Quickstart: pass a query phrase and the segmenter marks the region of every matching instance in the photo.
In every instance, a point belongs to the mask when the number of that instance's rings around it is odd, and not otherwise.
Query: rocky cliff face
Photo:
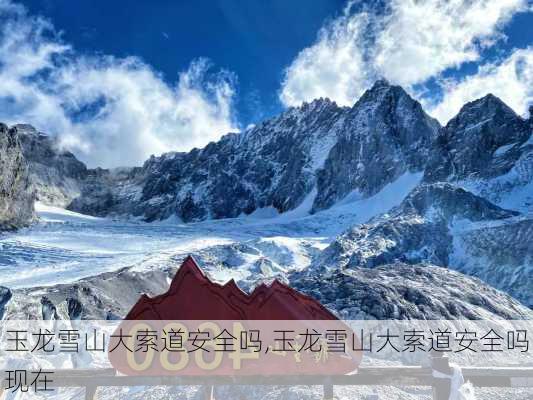
[[[170,153],[148,159],[142,167],[116,171],[88,170],[68,152],[59,150],[52,140],[28,126],[17,126],[39,199],[46,202],[67,206],[72,210],[98,216],[115,215],[131,215],[151,221],[177,217],[185,222],[234,217],[268,207],[280,213],[299,208],[316,213],[346,199],[368,198],[406,172],[423,172],[426,183],[449,181],[506,208],[527,211],[533,202],[533,119],[524,120],[492,94],[469,103],[443,128],[423,111],[422,107],[403,90],[379,80],[352,108],[340,107],[326,99],[319,99],[286,112],[241,133],[227,135],[201,149],[194,149],[187,153]]]
[[[372,195],[404,173],[424,170],[430,147],[436,137],[439,126],[438,122],[426,115],[420,104],[414,100],[400,87],[390,85],[384,81],[378,81],[345,115],[335,143],[325,161],[324,168],[318,171],[317,194],[313,209],[318,210],[330,207],[345,196],[354,191],[356,196],[365,197]]]
[[[122,181],[129,181],[135,168],[126,168],[110,170],[100,168],[89,169],[70,152],[63,148],[56,138],[38,131],[30,125],[18,124],[11,128],[16,134],[19,139],[22,151],[29,174],[29,179],[36,196],[36,200],[46,204],[65,208],[73,203],[78,205],[78,209],[87,214],[93,214],[100,215],[108,213],[114,206],[112,192],[119,192],[119,188]],[[92,199],[92,203],[82,205],[84,199]]]
[[[98,215],[113,214],[130,214],[143,217],[149,221],[176,216],[185,221],[234,217],[268,207],[281,212],[303,207],[314,212],[331,206],[351,193],[364,197],[375,193],[407,171],[422,171],[431,145],[439,127],[438,123],[424,113],[421,106],[399,87],[379,81],[351,108],[342,108],[327,99],[319,99],[298,108],[292,108],[279,116],[239,134],[230,134],[202,149],[195,149],[188,153],[170,153],[149,159],[127,182],[123,181],[111,189],[103,187],[86,193],[70,205],[71,209]]]
[[[87,169],[69,153],[58,150],[51,140],[23,125],[15,129],[22,137],[23,149],[30,162],[33,183],[41,200],[68,204],[69,209],[97,216],[121,215],[141,217],[149,222],[176,216],[184,222],[235,217],[267,208],[280,212],[298,209],[315,214],[342,203],[345,208],[354,200],[367,199],[407,173],[418,173],[425,178],[400,205],[377,217],[349,229],[313,259],[308,275],[299,277],[313,286],[313,278],[335,285],[346,279],[361,284],[376,283],[379,275],[372,269],[402,279],[401,273],[389,272],[389,268],[410,271],[436,290],[447,278],[474,290],[476,283],[460,275],[447,275],[440,269],[420,270],[426,266],[447,267],[478,278],[533,308],[533,250],[530,239],[533,233],[533,118],[523,119],[497,98],[490,95],[465,105],[454,119],[442,128],[401,88],[379,80],[353,107],[340,107],[325,98],[289,110],[244,132],[229,134],[202,149],[195,149],[187,153],[170,153],[148,159],[142,167],[112,171]],[[408,305],[402,316],[422,315]],[[445,317],[451,316],[429,307],[430,315]],[[387,285],[398,294],[397,285],[389,278]],[[272,260],[260,260],[259,271]],[[489,306],[501,314],[494,305],[498,297]],[[431,281],[426,274],[436,275]],[[411,286],[420,284],[415,278]]]
[[[150,221],[176,217],[186,222],[201,220],[234,217],[268,207],[280,213],[299,208],[315,212],[331,207],[344,199],[368,198],[406,172],[424,172],[426,182],[450,181],[503,207],[525,210],[532,204],[533,159],[532,120],[525,120],[518,116],[498,98],[490,95],[465,105],[458,114],[443,128],[423,111],[422,107],[403,90],[379,80],[352,108],[340,107],[326,99],[319,99],[286,112],[241,133],[227,135],[201,149],[194,149],[187,153],[170,153],[148,159],[141,168],[110,171],[98,169],[90,171],[70,153],[59,148],[54,140],[28,126],[18,125],[14,127],[20,136],[25,156],[28,160],[31,178],[39,200],[91,215],[132,215]]]
[[[21,150],[18,133],[13,129],[9,129],[5,124],[0,124],[0,230],[7,230],[19,228],[28,225],[34,217],[33,211],[34,195],[31,187],[26,163]]]
[[[326,275],[298,274],[292,279],[296,288],[319,300],[325,306],[336,311],[342,319],[390,320],[437,320],[516,319],[530,319],[533,315],[532,311],[507,295],[494,289],[480,281],[448,269],[428,264],[408,264],[397,262],[370,269],[366,268],[358,268],[350,270],[336,270]]]
[[[86,166],[71,153],[62,149],[52,137],[38,131],[30,125],[19,124],[12,127],[19,137],[23,153],[27,162],[31,182],[36,194],[36,199],[48,204],[66,207],[72,200],[80,195],[82,183],[88,172]]]
[[[263,122],[256,127],[239,134],[228,134],[216,143],[211,143],[202,149],[195,149],[188,153],[170,153],[150,158],[140,170],[136,170],[127,180],[108,191],[105,186],[84,195],[71,204],[70,208],[96,214],[131,214],[142,217],[149,221],[176,216],[185,221],[234,217],[265,207],[274,207],[281,212],[297,207],[312,190],[315,184],[315,171],[323,151],[328,151],[322,146],[328,142],[333,142],[337,122],[344,110],[328,100],[318,100],[299,109],[291,109],[277,118]],[[91,205],[107,203],[110,207],[94,210]]]
[[[366,224],[357,225],[340,236],[320,255],[310,270],[320,275],[333,271],[355,270],[361,268],[377,268],[388,264],[400,262],[411,264],[429,263],[444,267],[448,267],[479,278],[493,286],[509,293],[529,306],[533,306],[531,294],[533,287],[533,265],[526,254],[533,255],[533,248],[528,237],[533,225],[533,220],[526,216],[519,216],[517,212],[503,209],[478,196],[449,184],[423,185],[413,191],[402,203],[387,214],[375,218]]]
[[[498,98],[490,94],[482,98],[464,105],[458,114],[441,130],[432,150],[432,157],[428,165],[426,173],[428,180],[459,180],[467,178],[492,178],[506,173],[512,168],[521,155],[526,150],[524,145],[531,135],[531,127],[528,121],[524,120]]]

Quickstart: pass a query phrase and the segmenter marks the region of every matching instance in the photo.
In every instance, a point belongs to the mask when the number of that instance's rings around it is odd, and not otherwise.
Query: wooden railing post
[[[95,386],[86,386],[85,389],[85,400],[96,400],[96,395],[97,387]]]
[[[326,400],[333,400],[334,398],[334,389],[333,385],[330,380],[329,380],[325,382],[323,386],[323,399]]]
[[[210,385],[208,385],[204,387],[204,394],[205,392],[204,399],[207,400],[215,400],[214,395],[214,386]]]
[[[449,364],[449,359],[441,352],[433,352],[431,355],[431,366],[433,370],[445,375],[450,376],[441,378],[439,377],[433,377],[433,400],[447,400],[450,398],[451,386],[451,376],[453,372]]]

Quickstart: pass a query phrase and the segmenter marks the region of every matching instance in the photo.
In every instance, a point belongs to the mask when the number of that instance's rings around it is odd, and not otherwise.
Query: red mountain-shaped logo
[[[168,291],[164,294],[151,298],[144,294],[127,315],[125,320],[336,320],[337,318],[317,301],[310,297],[302,294],[282,283],[276,280],[270,285],[261,284],[250,294],[243,292],[232,279],[223,285],[212,282],[202,271],[190,255],[183,263],[173,280]]]
[[[125,375],[231,375],[342,374],[354,371],[361,360],[358,338],[347,326],[317,301],[277,281],[269,285],[259,285],[249,294],[242,291],[233,280],[223,285],[211,281],[202,271],[192,257],[187,257],[171,283],[168,292],[154,297],[142,296],[121,323],[110,341],[109,359],[116,369]],[[332,350],[337,350],[345,345],[345,350],[327,353]],[[324,338],[329,338],[330,343],[325,343]],[[330,340],[335,340],[333,349]]]

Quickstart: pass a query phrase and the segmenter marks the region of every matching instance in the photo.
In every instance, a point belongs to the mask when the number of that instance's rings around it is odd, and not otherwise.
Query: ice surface
[[[411,174],[407,173],[375,195],[367,199],[347,198],[329,210],[309,215],[315,192],[310,193],[297,209],[281,214],[267,210],[240,218],[185,224],[175,219],[157,223],[146,223],[133,220],[126,221],[92,217],[41,204],[35,205],[40,221],[32,227],[0,236],[0,285],[16,288],[49,285],[71,282],[81,278],[132,266],[139,269],[166,267],[179,256],[220,251],[233,244],[242,244],[252,248],[256,255],[238,255],[247,259],[231,267],[211,271],[215,279],[225,281],[231,278],[242,279],[259,269],[274,274],[280,271],[295,270],[308,267],[310,254],[317,249],[323,249],[335,236],[355,223],[362,223],[398,204],[421,179],[421,174]],[[262,262],[268,259],[268,265]]]

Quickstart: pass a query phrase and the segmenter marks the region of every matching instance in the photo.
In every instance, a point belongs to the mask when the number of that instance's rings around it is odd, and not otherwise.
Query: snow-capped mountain
[[[84,317],[122,317],[144,289],[151,294],[160,294],[186,254],[194,254],[213,279],[223,282],[233,277],[245,290],[276,277],[322,300],[332,311],[347,318],[529,318],[530,311],[518,303],[533,307],[533,250],[530,239],[533,235],[533,120],[520,117],[492,94],[468,104],[445,127],[441,127],[401,88],[380,80],[352,107],[340,107],[325,98],[289,110],[242,133],[231,133],[201,149],[149,158],[142,167],[111,170],[88,169],[68,152],[59,149],[54,140],[26,126],[16,126],[39,201],[95,216],[134,216],[146,221],[168,220],[161,224],[139,224],[133,220],[121,222],[68,216],[66,224],[90,248],[85,254],[80,244],[54,249],[53,257],[41,249],[55,242],[48,237],[54,232],[61,238],[67,234],[53,219],[31,233],[44,264],[42,277],[34,271],[33,280],[45,284],[52,279],[46,263],[58,263],[83,281],[57,286],[52,290],[26,288],[23,277],[9,281],[21,288],[9,292],[10,304],[26,304],[21,310],[31,309],[49,315],[52,309],[69,318],[71,308]],[[20,242],[6,240],[4,259],[16,261],[28,251]],[[113,297],[118,286],[128,293],[119,303]],[[95,241],[107,251],[99,254]],[[80,255],[74,264],[68,254]],[[432,292],[439,299],[428,301]]]
[[[428,263],[457,270],[468,275],[476,276],[493,286],[509,293],[527,305],[532,306],[533,271],[530,257],[533,253],[533,246],[530,241],[533,225],[533,220],[514,211],[503,209],[478,196],[447,183],[420,185],[397,207],[393,208],[390,212],[372,219],[368,223],[355,226],[337,238],[316,260],[309,273],[327,274],[331,271],[350,271],[361,268],[374,268],[393,263],[402,262],[411,264]]]
[[[531,136],[531,120],[524,120],[498,98],[490,93],[482,98],[464,105],[456,116],[440,131],[432,151],[432,158],[428,164],[426,172],[428,180],[451,180],[456,181],[468,178],[488,179],[505,174],[512,168],[523,153],[530,151],[533,147],[533,143],[526,143]]]
[[[174,216],[186,222],[198,220],[234,217],[267,208],[282,213],[303,205],[314,212],[327,208],[349,195],[367,197],[374,194],[406,172],[422,171],[431,146],[439,128],[438,123],[426,114],[419,103],[414,100],[402,89],[379,80],[352,108],[342,108],[327,99],[319,99],[297,108],[293,108],[242,133],[226,135],[219,141],[187,153],[170,153],[151,158],[126,181],[117,180],[114,185],[92,186],[70,205],[69,209],[95,215],[126,214],[141,216],[149,221],[165,219]],[[110,205],[102,210],[101,203]]]

